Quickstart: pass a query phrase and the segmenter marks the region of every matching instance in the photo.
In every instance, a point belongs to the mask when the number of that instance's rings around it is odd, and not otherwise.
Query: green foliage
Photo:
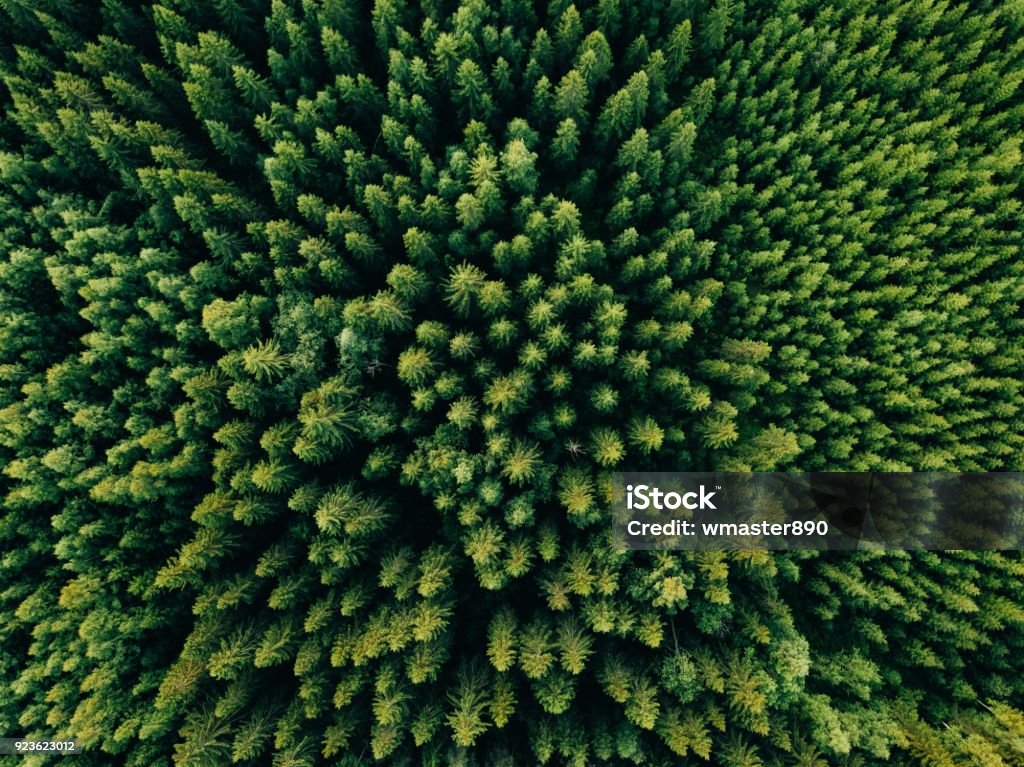
[[[1016,767],[1024,750],[1024,561],[1019,553],[618,552],[608,539],[612,470],[1020,470],[1024,448],[1021,357],[1024,20],[1020,2],[624,2],[187,1],[128,3],[0,2],[0,735],[79,738],[89,763],[149,767],[198,765],[535,764],[975,764]]]

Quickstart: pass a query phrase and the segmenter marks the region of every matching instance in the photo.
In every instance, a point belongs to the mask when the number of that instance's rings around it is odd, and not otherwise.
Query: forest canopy
[[[637,552],[610,545],[609,498],[612,471],[1004,471],[1024,469],[1024,209],[1024,3],[1019,0],[596,0],[161,0],[0,0],[0,737],[78,738],[81,764],[135,767],[505,765],[1024,765],[1024,559],[1020,552]],[[17,756],[0,764],[39,766],[41,758]]]

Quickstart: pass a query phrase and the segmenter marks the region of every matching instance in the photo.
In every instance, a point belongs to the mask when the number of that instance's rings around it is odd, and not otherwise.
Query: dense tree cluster
[[[1013,470],[1024,464],[1023,244],[1024,4],[1017,1],[859,0],[550,0],[161,0],[0,0],[0,735],[78,737],[89,764],[133,767],[598,764],[805,765],[902,763],[1024,765],[1024,558],[1018,553],[620,552],[609,543],[609,472],[622,469]]]

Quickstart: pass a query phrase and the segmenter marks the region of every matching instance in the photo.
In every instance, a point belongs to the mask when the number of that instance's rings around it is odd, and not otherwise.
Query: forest
[[[0,0],[0,738],[78,739],[77,767],[491,767],[603,765],[753,767],[1022,767],[1024,763],[1024,554],[1019,551],[624,551],[612,544],[609,505],[614,471],[1024,471],[1024,0]],[[42,767],[54,758],[0,755],[2,767]]]

